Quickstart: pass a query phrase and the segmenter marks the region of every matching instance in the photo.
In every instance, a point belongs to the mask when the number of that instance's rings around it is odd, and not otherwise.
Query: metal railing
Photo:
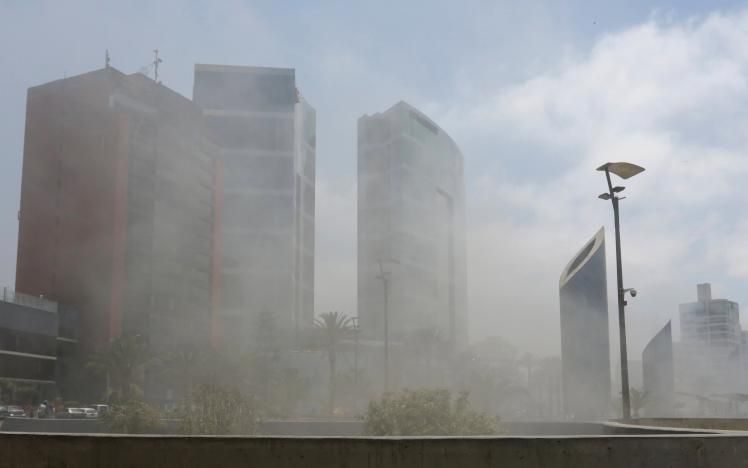
[[[35,296],[17,292],[11,288],[3,287],[2,290],[2,295],[0,298],[3,302],[13,303],[19,305],[56,313],[58,312],[58,303],[44,298],[43,296]]]

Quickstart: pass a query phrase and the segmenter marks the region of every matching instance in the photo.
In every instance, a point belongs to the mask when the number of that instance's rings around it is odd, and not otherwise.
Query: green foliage
[[[436,389],[412,390],[405,389],[396,393],[388,393],[380,400],[370,402],[365,418],[365,433],[374,436],[446,436],[469,435],[491,435],[499,433],[498,419],[475,411],[471,408],[467,392],[461,392],[454,400],[448,390]]]
[[[102,418],[112,432],[121,432],[129,434],[145,434],[152,433],[161,426],[160,420],[161,416],[158,411],[143,401],[135,399],[131,399],[112,405],[110,411],[104,414]]]
[[[108,378],[110,394],[105,395],[109,398],[127,401],[141,396],[144,376],[144,368],[151,360],[146,343],[138,336],[125,336],[112,341],[107,348],[94,355],[91,361],[87,363],[87,368],[96,374]]]
[[[188,398],[177,408],[176,415],[180,420],[180,432],[187,434],[218,435],[229,434],[239,434],[246,435],[255,433],[259,423],[259,418],[257,408],[253,399],[246,396],[234,388],[222,386],[217,384],[198,384],[192,388]]]

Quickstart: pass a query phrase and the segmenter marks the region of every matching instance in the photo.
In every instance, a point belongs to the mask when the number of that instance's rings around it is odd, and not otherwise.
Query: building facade
[[[604,231],[602,227],[596,234],[572,259],[563,271],[559,282],[561,331],[562,369],[564,412],[566,417],[579,420],[583,419],[598,418],[606,415],[611,399],[611,383],[605,247]]]
[[[729,300],[712,298],[711,284],[706,283],[697,285],[697,302],[679,304],[681,340],[681,355],[684,362],[679,368],[681,372],[679,379],[684,391],[700,395],[706,395],[712,393],[722,393],[741,392],[743,371],[743,335],[740,323],[738,303]]]
[[[16,279],[16,289],[27,294],[47,297],[78,310],[79,340],[86,353],[94,352],[122,334],[141,335],[157,351],[171,349],[185,342],[207,344],[210,336],[213,271],[213,233],[216,199],[216,164],[203,128],[201,114],[191,101],[140,74],[126,75],[112,68],[107,68],[35,87],[28,91]]]
[[[297,344],[300,331],[312,326],[314,314],[314,245],[315,209],[316,114],[297,89],[294,69],[197,64],[195,68],[194,101],[202,110],[205,123],[223,166],[222,187],[220,297],[216,307],[220,312],[218,337],[229,349],[242,349],[251,341],[263,317],[271,317],[274,329],[286,339]]]
[[[37,386],[42,394],[55,386],[57,366],[58,307],[57,303],[41,298],[27,295],[3,288],[0,298],[0,381],[29,384]]]
[[[674,395],[674,356],[671,324],[669,320],[666,325],[652,338],[645,348],[642,355],[643,383],[643,390],[648,393],[648,401],[647,416],[672,416]]]
[[[433,329],[453,351],[467,345],[466,263],[465,252],[465,209],[462,153],[452,139],[428,117],[413,107],[401,101],[384,112],[361,117],[358,122],[358,303],[361,331],[367,339],[382,340],[384,331],[384,300],[383,276],[388,283],[389,335],[393,341],[408,341],[410,336]]]

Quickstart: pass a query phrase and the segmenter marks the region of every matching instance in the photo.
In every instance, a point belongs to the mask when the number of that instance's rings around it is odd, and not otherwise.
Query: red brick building
[[[16,290],[29,294],[41,295],[79,309],[80,343],[84,352],[92,352],[122,334],[141,334],[157,350],[166,350],[187,343],[207,343],[210,337],[217,264],[214,260],[215,232],[220,176],[212,145],[205,139],[200,112],[190,100],[140,74],[126,75],[110,67],[31,88],[28,92],[19,230]]]

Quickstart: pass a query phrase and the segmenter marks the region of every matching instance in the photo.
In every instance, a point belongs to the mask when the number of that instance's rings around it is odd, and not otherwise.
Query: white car
[[[97,410],[93,408],[82,408],[84,412],[85,416],[85,418],[98,418],[99,414]]]
[[[73,419],[82,419],[86,418],[86,411],[82,408],[66,408],[63,413],[57,416],[58,418]]]

